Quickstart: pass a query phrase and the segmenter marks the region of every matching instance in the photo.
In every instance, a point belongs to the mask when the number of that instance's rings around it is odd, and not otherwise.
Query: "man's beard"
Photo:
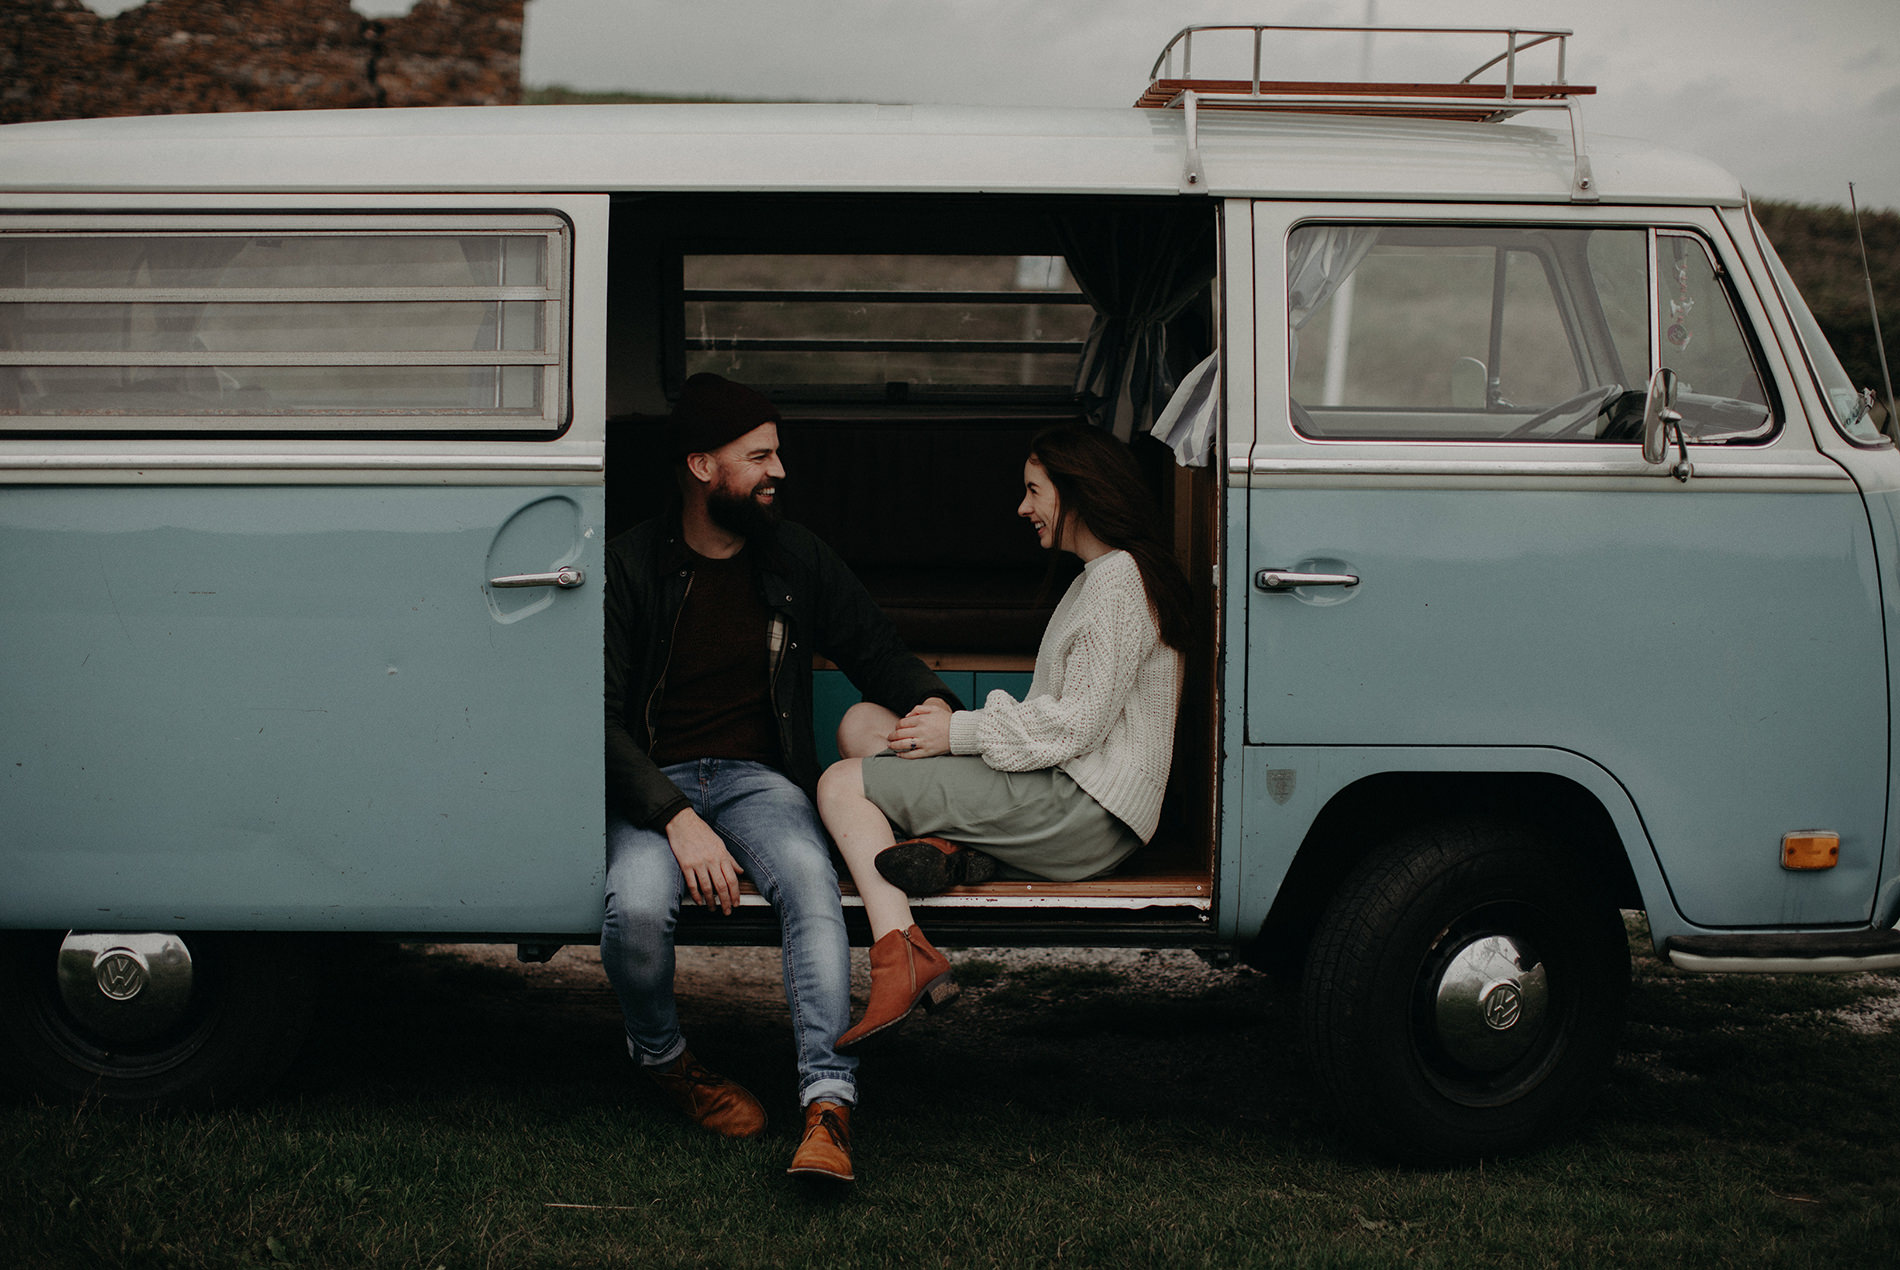
[[[755,496],[758,485],[751,491],[736,493],[722,486],[707,491],[707,513],[714,523],[729,532],[748,538],[770,534],[779,523],[780,515],[775,496],[773,503],[761,503]],[[777,485],[776,481],[766,480],[759,485]]]

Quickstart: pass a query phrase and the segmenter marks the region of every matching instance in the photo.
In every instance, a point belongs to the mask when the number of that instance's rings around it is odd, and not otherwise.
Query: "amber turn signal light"
[[[1815,870],[1832,868],[1839,862],[1840,840],[1838,833],[1823,831],[1800,831],[1784,835],[1782,843],[1782,867],[1792,870]]]

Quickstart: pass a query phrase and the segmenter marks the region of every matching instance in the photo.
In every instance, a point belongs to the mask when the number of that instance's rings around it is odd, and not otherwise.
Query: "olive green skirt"
[[[950,755],[912,760],[886,752],[863,760],[865,795],[885,813],[900,837],[936,836],[980,850],[1001,862],[1004,875],[1074,882],[1108,873],[1142,844],[1140,838],[1057,767],[1023,772],[998,772],[977,756]]]

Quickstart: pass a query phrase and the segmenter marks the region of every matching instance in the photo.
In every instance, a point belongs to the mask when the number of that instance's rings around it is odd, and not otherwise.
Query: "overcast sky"
[[[731,95],[962,103],[1127,105],[1138,94],[1161,47],[1183,25],[1227,22],[1360,25],[1366,18],[1363,0],[694,0],[529,0],[522,74],[527,84]],[[1568,79],[1601,90],[1585,109],[1586,130],[1649,138],[1714,159],[1736,173],[1754,194],[1804,201],[1845,203],[1850,179],[1865,205],[1900,209],[1900,1],[1869,0],[1376,0],[1379,23],[1571,28]],[[1358,37],[1330,44],[1300,36],[1286,59],[1265,68],[1288,78],[1353,78],[1364,54]],[[1373,78],[1413,79],[1421,60],[1397,35],[1373,42]],[[1501,37],[1461,64],[1425,68],[1454,80],[1502,47]]]
[[[747,97],[945,103],[1127,105],[1138,94],[1162,45],[1187,23],[1362,24],[1369,8],[1364,0],[528,0],[522,77],[530,85]],[[1900,209],[1900,0],[1375,0],[1378,23],[1572,29],[1567,78],[1601,90],[1585,107],[1586,131],[1643,137],[1709,157],[1731,169],[1755,195],[1808,202],[1845,203],[1851,179],[1864,206]],[[1502,47],[1502,40],[1461,44],[1456,64],[1438,64],[1397,36],[1380,36],[1370,52],[1372,78],[1456,78]],[[1330,41],[1301,36],[1264,69],[1269,78],[1354,78],[1365,54],[1359,37]],[[404,12],[414,0],[354,0],[365,12]],[[1524,78],[1549,78],[1554,62],[1531,54]],[[88,0],[103,13],[124,9],[132,0]],[[1217,74],[1229,68],[1206,61],[1197,49],[1197,71]],[[1249,73],[1244,55],[1233,73]]]

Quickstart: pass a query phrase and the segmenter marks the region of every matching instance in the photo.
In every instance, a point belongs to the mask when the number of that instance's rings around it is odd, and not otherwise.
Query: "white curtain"
[[[1219,396],[1219,357],[1216,353],[1208,356],[1186,374],[1151,429],[1151,434],[1171,448],[1179,465],[1191,467],[1206,466],[1217,432]]]
[[[1299,332],[1361,262],[1377,240],[1378,229],[1330,226],[1300,228],[1291,235],[1288,261],[1289,367],[1297,363]]]

